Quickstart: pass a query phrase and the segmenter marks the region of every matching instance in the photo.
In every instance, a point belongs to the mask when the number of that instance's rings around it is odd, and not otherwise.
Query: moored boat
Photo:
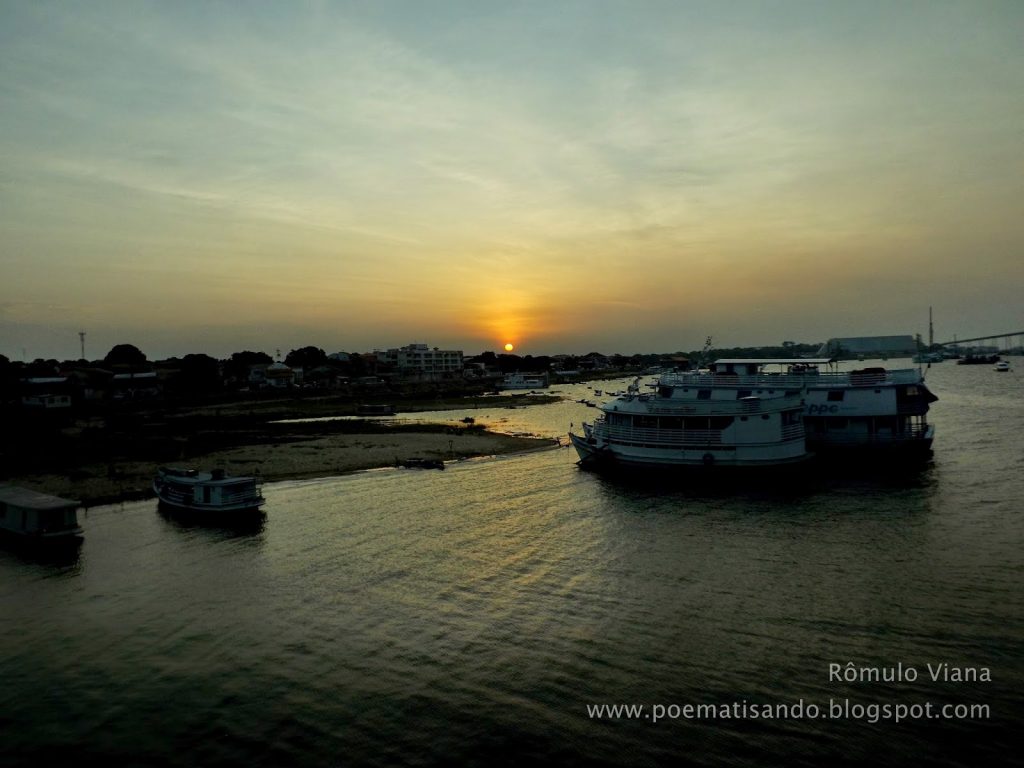
[[[535,374],[525,373],[513,373],[505,376],[499,388],[503,390],[529,390],[549,387],[549,379],[547,373],[539,373]]]
[[[777,398],[764,398],[750,394],[739,398],[708,388],[698,391],[666,384],[653,394],[639,394],[636,384],[625,394],[601,406],[603,416],[583,425],[583,435],[569,433],[571,443],[577,449],[582,467],[663,469],[692,467],[701,469],[775,467],[800,463],[809,458],[802,421],[803,391],[799,389]]]
[[[993,367],[994,370],[998,372],[1008,372],[1011,370],[1009,362],[1005,361],[998,361]]]
[[[998,354],[974,353],[969,353],[957,360],[957,365],[976,365],[995,364],[1002,360]]]
[[[47,542],[80,540],[83,532],[76,519],[79,502],[7,484],[0,484],[0,532],[24,541]]]
[[[378,416],[395,415],[396,411],[393,405],[389,404],[361,404],[357,406],[356,414],[362,416]]]
[[[160,467],[153,481],[153,488],[161,504],[176,510],[211,514],[252,512],[258,510],[265,502],[256,478],[229,476],[220,468],[205,473],[194,469],[183,469]]]
[[[396,466],[408,469],[432,469],[445,470],[444,460],[439,459],[421,458],[418,457],[396,460]]]
[[[832,358],[813,359],[721,359],[711,365],[707,374],[679,374],[661,377],[658,387],[696,391],[709,390],[726,399],[755,395],[766,398],[782,397],[788,392],[806,388],[803,414],[808,450],[820,455],[847,454],[854,448],[864,456],[886,456],[926,457],[930,455],[935,428],[927,423],[929,404],[939,399],[926,387],[923,374],[917,369],[888,370],[877,366],[841,372]]]

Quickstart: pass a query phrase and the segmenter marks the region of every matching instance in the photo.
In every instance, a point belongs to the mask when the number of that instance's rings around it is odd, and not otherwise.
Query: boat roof
[[[792,364],[817,365],[824,365],[834,362],[835,358],[735,358],[717,359],[714,364]]]
[[[67,499],[8,484],[0,484],[0,502],[19,507],[41,510],[71,508],[76,508],[81,505],[79,501]]]
[[[215,478],[213,471],[202,471],[198,470],[160,467],[157,473],[166,479],[175,481],[183,484],[224,485],[251,483],[256,479],[251,476],[235,476],[224,474]]]

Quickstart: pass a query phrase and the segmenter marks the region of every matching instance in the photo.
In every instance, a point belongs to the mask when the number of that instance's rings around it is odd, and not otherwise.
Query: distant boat
[[[357,415],[395,415],[396,411],[393,405],[389,404],[359,404],[356,411]]]
[[[24,541],[47,542],[79,540],[82,534],[77,518],[78,501],[66,499],[7,484],[0,484],[0,532],[12,535]]]
[[[549,380],[547,374],[533,374],[513,373],[505,376],[499,388],[503,390],[529,390],[549,387]]]
[[[958,365],[973,365],[984,364],[993,365],[1001,361],[999,354],[975,354],[971,353],[961,358],[957,362]]]
[[[417,458],[409,458],[402,460],[396,460],[396,466],[403,468],[414,469],[433,469],[444,470],[445,466],[443,461],[439,459]]]
[[[153,481],[153,488],[161,504],[180,511],[215,514],[252,512],[257,510],[265,503],[256,478],[228,476],[222,469],[215,469],[209,472],[201,472],[194,469],[181,469],[160,467]]]
[[[998,372],[1008,372],[1011,370],[1009,362],[1003,361],[998,361],[993,367],[994,370]]]

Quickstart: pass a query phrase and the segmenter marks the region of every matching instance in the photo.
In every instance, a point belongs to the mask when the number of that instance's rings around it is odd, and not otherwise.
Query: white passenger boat
[[[1009,362],[1005,361],[998,361],[993,367],[994,370],[998,372],[1008,372],[1011,370]]]
[[[513,373],[505,376],[499,388],[503,390],[527,390],[545,388],[549,388],[549,379],[547,374]]]
[[[212,513],[240,513],[258,510],[265,502],[255,477],[228,477],[222,469],[215,469],[210,472],[201,472],[194,469],[178,469],[161,467],[153,481],[153,488],[160,502],[169,507],[182,511]]]
[[[78,501],[66,499],[7,484],[0,484],[0,532],[25,540],[41,542],[48,541],[71,541],[79,539],[83,533],[77,519]]]
[[[888,370],[879,368],[839,371],[834,358],[815,359],[724,359],[714,362],[706,374],[674,374],[661,377],[658,391],[699,393],[710,390],[717,397],[740,399],[751,396],[778,398],[806,388],[803,421],[806,431],[808,449],[815,453],[826,454],[855,449],[872,455],[918,457],[930,455],[935,428],[927,423],[928,406],[938,398],[926,387],[923,374],[917,369]]]
[[[705,387],[699,389],[664,383],[655,394],[640,394],[636,382],[625,394],[599,407],[604,413],[592,423],[583,423],[583,434],[568,434],[583,467],[694,468],[739,468],[772,467],[799,463],[809,458],[802,420],[804,391],[799,388],[778,397],[763,397],[752,392],[738,398],[734,392]]]

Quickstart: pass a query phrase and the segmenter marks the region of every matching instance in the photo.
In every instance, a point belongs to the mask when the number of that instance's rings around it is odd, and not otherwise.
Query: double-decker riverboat
[[[623,395],[600,406],[603,415],[582,426],[582,434],[569,433],[583,467],[694,468],[739,468],[772,467],[799,463],[809,458],[802,419],[804,392],[800,387],[776,397],[763,397],[753,392],[737,397],[732,393],[709,386],[698,389],[666,383],[655,393],[639,394],[638,381]]]
[[[888,369],[875,367],[841,371],[833,358],[803,359],[754,359],[718,359],[705,373],[684,373],[661,376],[657,390],[664,395],[681,391],[697,397],[710,390],[718,398],[741,400],[746,397],[781,398],[794,391],[805,390],[803,416],[808,448],[812,452],[824,454],[854,450],[880,456],[925,456],[930,454],[935,428],[927,423],[928,406],[938,399],[927,387],[921,369]]]

